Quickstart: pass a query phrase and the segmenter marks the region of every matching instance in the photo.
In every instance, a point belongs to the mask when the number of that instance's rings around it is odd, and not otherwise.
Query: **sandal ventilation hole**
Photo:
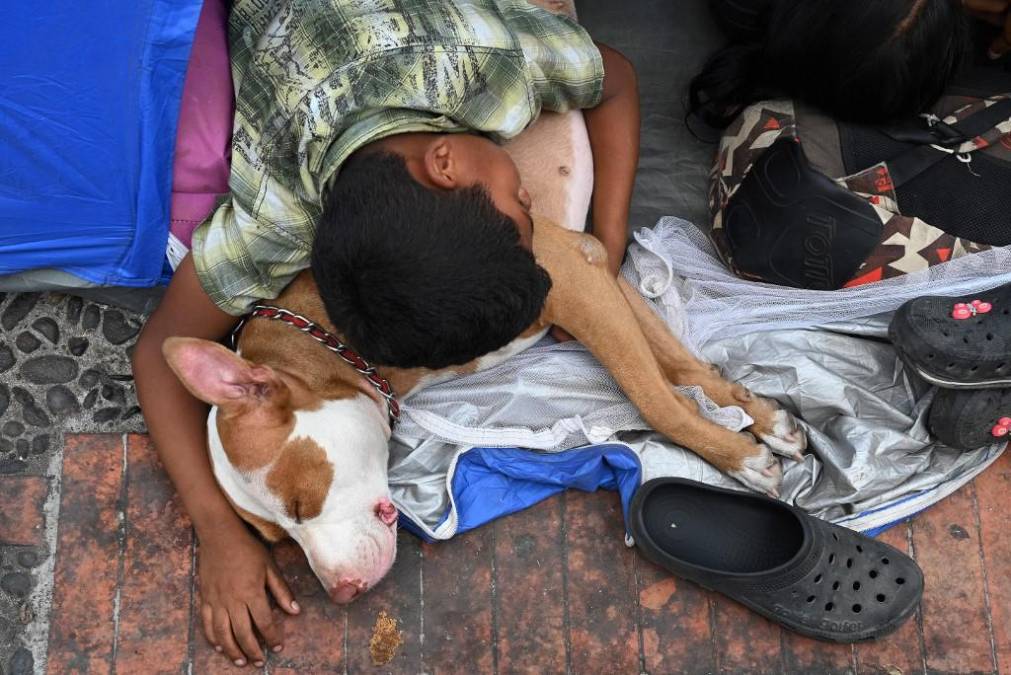
[[[840,583],[839,581],[835,581],[832,586],[832,590],[834,591],[839,589]]]
[[[834,540],[838,542],[839,540],[837,533],[833,532],[832,535]]]
[[[854,604],[852,607],[852,611],[855,613],[860,613],[862,610],[862,606],[859,604]]]
[[[835,559],[835,555],[833,552],[829,557],[829,565],[834,564]]]
[[[935,358],[935,354],[932,353],[927,355],[928,360],[931,360]]]
[[[809,595],[811,596],[808,596],[806,601],[809,603],[813,603],[814,602],[816,598],[814,595]]]
[[[822,576],[823,575],[819,574],[814,578],[813,582],[816,584],[818,584],[820,583],[822,579]]]
[[[856,547],[857,551],[862,554],[863,550],[862,546],[858,544]]]
[[[877,570],[872,569],[869,573],[869,577],[872,579],[877,578],[878,574]],[[903,581],[898,583],[904,583],[904,579]],[[898,582],[898,578],[896,581]]]
[[[886,565],[890,564],[890,560],[886,557],[881,559],[882,564]]]
[[[848,568],[852,568],[853,561],[852,558],[848,558],[846,562],[846,567]]]
[[[861,583],[859,581],[855,581],[853,584],[853,590],[855,591],[859,591],[861,587]]]
[[[876,595],[876,600],[881,603],[885,602],[886,598],[885,594],[880,593]]]
[[[828,611],[832,611],[834,608],[834,603],[832,602],[828,602],[825,606],[825,610]]]
[[[905,583],[905,579],[901,577],[897,578],[896,579],[896,584],[901,585],[902,585]]]
[[[992,341],[994,339],[994,335],[992,333],[988,333],[986,336],[986,338],[988,341]]]

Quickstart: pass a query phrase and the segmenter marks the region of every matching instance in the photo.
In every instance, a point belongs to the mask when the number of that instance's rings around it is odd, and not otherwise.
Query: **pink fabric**
[[[205,0],[199,17],[183,92],[174,160],[170,231],[188,250],[193,230],[210,214],[218,197],[228,191],[231,139],[234,111],[234,100],[227,44],[228,0]]]

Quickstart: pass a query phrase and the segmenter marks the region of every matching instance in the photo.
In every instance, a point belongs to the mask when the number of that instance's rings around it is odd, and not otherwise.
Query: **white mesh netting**
[[[832,291],[809,291],[744,280],[733,275],[718,257],[710,241],[698,228],[685,220],[670,217],[661,219],[653,229],[642,228],[635,233],[623,273],[641,293],[655,302],[671,328],[687,344],[698,350],[712,339],[732,337],[760,331],[810,327],[864,318],[895,310],[906,301],[924,295],[964,295],[982,291],[1011,282],[1011,247],[998,248],[957,259],[925,270],[855,288]]]

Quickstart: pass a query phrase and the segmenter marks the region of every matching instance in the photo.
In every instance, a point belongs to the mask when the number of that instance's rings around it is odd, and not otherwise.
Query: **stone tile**
[[[790,673],[809,673],[821,675],[850,675],[856,672],[854,649],[852,644],[838,644],[815,640],[781,628],[782,638],[781,646],[784,671]]]
[[[895,632],[877,640],[856,645],[856,656],[859,672],[891,674],[897,672],[907,673],[922,672],[924,667],[923,637],[920,625],[921,618],[919,611]],[[913,555],[908,542],[911,530],[911,523],[903,523],[889,529],[878,537],[879,540],[892,546],[909,555]],[[931,590],[927,589],[926,594],[930,594]]]
[[[973,504],[972,485],[961,489],[916,518],[912,524],[914,548],[917,560],[924,572],[926,593],[922,604],[924,638],[928,670],[946,672],[990,672],[994,670],[989,631],[984,602],[983,571],[980,556],[980,544]]]
[[[717,660],[719,672],[744,673],[754,674],[765,673],[779,673],[784,671],[781,643],[782,630],[780,626],[752,612],[741,605],[721,596],[715,596],[715,618],[714,627],[716,638]]]
[[[26,458],[16,445],[23,439],[31,455],[32,442],[42,433],[48,434],[59,430],[73,432],[116,431],[140,431],[144,429],[142,417],[134,412],[136,405],[128,352],[137,335],[144,316],[129,311],[88,303],[86,310],[81,299],[54,293],[10,295],[0,301],[0,372],[4,373],[4,384],[0,392],[0,416],[28,426],[18,440],[0,436],[0,466],[7,472],[41,472],[46,465],[45,453]],[[113,398],[98,398],[101,388],[114,387]],[[81,325],[82,310],[86,320]]]
[[[1004,455],[977,478],[975,482],[982,546],[987,573],[987,585],[995,650],[1001,672],[1011,673],[1011,587],[1008,582],[1011,577],[1011,532],[1009,526],[1009,496],[1011,492],[1011,451],[1005,451]]]
[[[566,638],[561,517],[562,498],[555,497],[494,523],[495,592],[495,612],[497,617],[498,667],[500,673],[566,673]]]
[[[635,553],[624,545],[624,527],[618,494],[610,492],[586,493],[571,491],[565,494],[566,567],[571,649],[571,670],[576,673],[603,672],[626,673],[639,671],[639,639],[636,621],[636,587],[634,569]]]
[[[424,638],[423,657],[424,672],[465,674],[493,672],[495,665],[492,601],[492,554],[491,529],[486,527],[460,536],[449,542],[422,545],[423,559]]]
[[[188,660],[188,620],[190,613],[191,564],[193,537],[189,520],[147,437],[134,435],[127,438],[128,476],[126,502],[126,546],[121,588],[118,643],[116,670],[125,673],[179,673]]]
[[[67,437],[64,454],[61,505],[50,632],[48,669],[53,673],[89,672],[104,673],[111,669],[114,636],[114,606],[120,561],[120,512],[118,503],[121,497],[123,451],[121,435],[82,435]]]
[[[715,657],[710,619],[710,594],[696,585],[673,576],[667,571],[639,556],[636,562],[639,612],[645,668],[648,673],[691,673],[715,671]]]
[[[49,487],[47,478],[36,476],[0,476],[0,543],[35,546],[41,546],[44,542],[45,515],[43,510]]]
[[[421,545],[418,539],[402,529],[398,534],[398,550],[394,566],[380,583],[350,605],[347,610],[348,627],[347,644],[347,668],[349,672],[370,672],[380,666],[383,672],[413,675],[422,671],[421,567],[422,563]],[[381,612],[397,622],[397,630],[400,635],[400,644],[391,660],[377,666],[370,651],[370,646],[377,620]]]
[[[284,651],[280,654],[272,654],[269,659],[271,672],[282,672],[277,669],[289,668],[296,672],[341,672],[345,670],[346,662],[345,647],[348,623],[346,610],[332,602],[311,570],[300,548],[290,540],[274,547],[274,555],[280,569],[301,607],[301,613],[295,618],[277,611],[284,624]]]

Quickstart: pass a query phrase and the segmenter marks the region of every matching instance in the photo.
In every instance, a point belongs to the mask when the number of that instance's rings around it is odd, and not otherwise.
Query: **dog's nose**
[[[330,590],[330,595],[334,602],[341,604],[347,604],[366,591],[368,587],[366,583],[358,579],[342,579]]]
[[[387,525],[393,525],[399,516],[397,510],[390,500],[384,498],[377,503],[374,510],[376,515],[381,521]]]

